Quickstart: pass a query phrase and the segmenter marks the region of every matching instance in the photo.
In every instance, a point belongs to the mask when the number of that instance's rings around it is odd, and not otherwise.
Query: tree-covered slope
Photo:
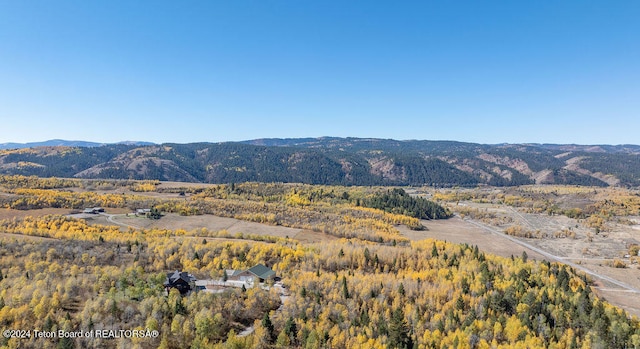
[[[304,138],[300,139],[266,139],[237,143],[203,143],[148,145],[108,145],[96,147],[41,147],[0,151],[0,173],[45,176],[91,178],[146,179],[214,183],[254,181],[269,182],[297,182],[313,184],[474,186],[480,184],[503,186],[530,184],[566,184],[604,186],[609,185],[640,186],[640,163],[636,146],[570,146],[529,144],[513,145],[509,144],[489,145],[447,141],[403,141],[383,139],[341,138]]]

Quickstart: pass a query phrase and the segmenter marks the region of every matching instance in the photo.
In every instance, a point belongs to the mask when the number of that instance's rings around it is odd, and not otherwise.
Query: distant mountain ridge
[[[457,145],[464,146],[512,147],[522,146],[527,147],[538,147],[553,150],[571,151],[594,152],[616,152],[634,154],[640,154],[640,145],[627,144],[613,145],[608,145],[604,144],[594,145],[564,144],[540,143],[514,143],[484,144],[444,140],[432,141],[434,140],[403,140],[349,137],[345,138],[335,137],[319,137],[317,138],[266,138],[243,141],[239,143],[269,146],[288,146],[323,147],[340,146],[345,144],[366,143],[385,143],[396,146],[411,144],[419,144],[433,146],[437,144],[447,146],[453,146]]]
[[[0,143],[0,149],[18,149],[38,147],[45,146],[56,146],[79,147],[96,147],[105,145],[110,144],[119,144],[142,145],[151,145],[156,144],[151,142],[135,141],[125,141],[114,143],[101,143],[85,141],[64,140],[60,139],[55,139],[39,142],[17,143]]]
[[[366,185],[410,185],[465,186],[485,185],[506,186],[530,184],[560,184],[602,186],[640,186],[640,145],[626,145],[497,144],[493,145],[448,141],[411,140],[403,141],[390,139],[321,137],[317,138],[259,139],[240,142],[173,144],[104,144],[90,142],[48,141],[46,145],[28,148],[0,150],[0,173],[45,176],[89,178],[140,179],[153,179],[190,182],[221,183],[253,181],[268,182],[296,182],[317,184]]]

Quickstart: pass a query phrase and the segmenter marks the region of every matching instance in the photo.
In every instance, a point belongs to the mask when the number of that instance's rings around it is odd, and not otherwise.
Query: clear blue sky
[[[342,136],[466,141],[483,143],[522,142],[600,144],[640,143],[640,1],[323,1],[134,1],[0,0],[0,143],[38,141],[56,138],[105,142],[132,140],[163,142],[230,141],[272,137]]]

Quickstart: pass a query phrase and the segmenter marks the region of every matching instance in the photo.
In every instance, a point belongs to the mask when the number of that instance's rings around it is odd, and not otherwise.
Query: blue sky
[[[56,138],[105,142],[136,140],[159,142],[213,142],[275,137],[341,136],[466,141],[484,143],[519,143],[640,144],[640,1],[266,1],[24,1],[0,0],[0,143],[38,141]]]

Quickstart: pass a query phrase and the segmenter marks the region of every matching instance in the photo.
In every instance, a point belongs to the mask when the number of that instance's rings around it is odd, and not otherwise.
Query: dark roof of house
[[[271,269],[261,264],[257,264],[257,265],[247,270],[251,273],[257,276],[258,278],[263,279],[267,279],[271,277],[275,276],[275,272]]]
[[[167,285],[172,285],[177,283],[181,280],[188,284],[189,283],[193,280],[195,280],[195,278],[187,273],[188,272],[180,272],[176,270],[176,271],[168,273],[167,274],[167,279],[165,283]]]

